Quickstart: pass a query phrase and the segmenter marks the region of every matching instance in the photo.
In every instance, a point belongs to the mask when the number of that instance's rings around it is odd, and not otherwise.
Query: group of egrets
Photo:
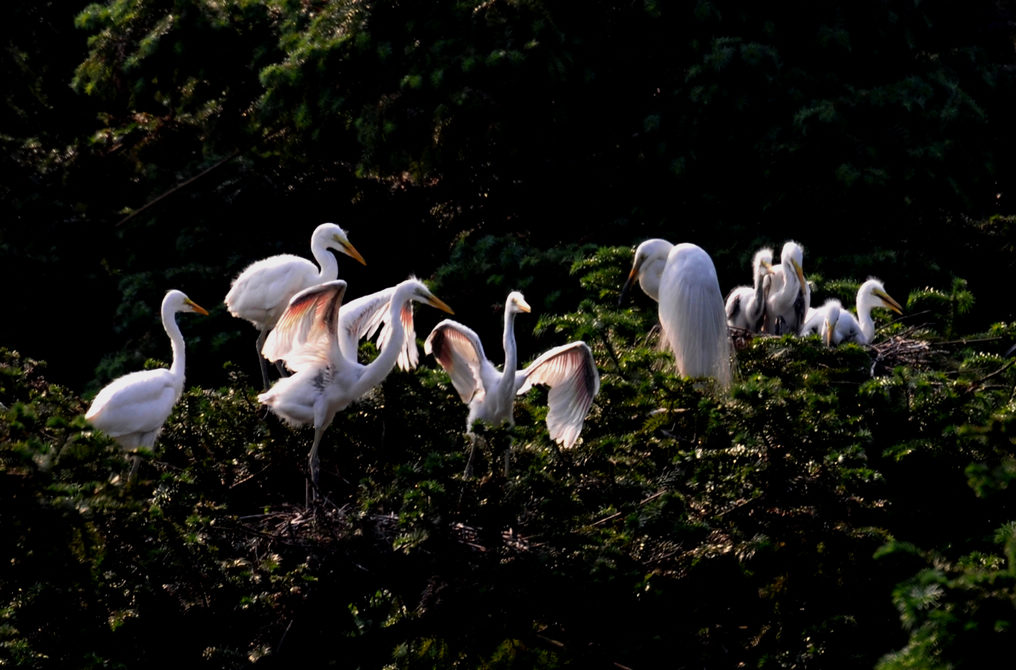
[[[887,294],[881,281],[871,278],[862,284],[856,295],[856,317],[836,299],[828,299],[820,308],[811,307],[811,287],[803,272],[803,247],[795,241],[787,241],[782,249],[779,263],[774,265],[772,248],[761,248],[754,254],[752,264],[752,285],[735,287],[723,298],[712,259],[703,249],[691,243],[673,244],[660,238],[643,241],[636,249],[634,263],[622,293],[637,279],[644,292],[659,303],[659,318],[663,343],[673,354],[677,372],[683,376],[713,378],[720,386],[727,386],[731,379],[730,329],[777,335],[796,334],[800,335],[819,334],[828,346],[851,342],[868,345],[874,336],[873,308],[883,307],[902,314],[902,306]]]
[[[257,399],[289,425],[315,427],[308,461],[310,494],[316,493],[319,477],[319,445],[336,414],[380,384],[396,366],[407,371],[419,363],[412,304],[418,301],[452,314],[452,309],[415,278],[343,304],[348,283],[338,279],[338,264],[330,249],[366,263],[339,226],[327,222],[314,229],[310,247],[317,265],[301,257],[284,253],[254,262],[237,275],[224,301],[230,314],[249,321],[258,329],[257,348],[264,390]],[[513,326],[517,314],[531,310],[521,292],[511,292],[505,304],[503,347],[506,360],[500,372],[486,356],[477,333],[451,318],[439,322],[426,339],[425,348],[447,372],[462,401],[468,405],[467,432],[474,439],[473,424],[478,421],[494,425],[513,422],[514,397],[538,385],[549,386],[547,424],[550,439],[568,449],[575,444],[599,386],[599,375],[589,346],[578,340],[547,351],[520,370]],[[99,391],[85,417],[95,427],[111,435],[124,449],[150,448],[184,389],[184,342],[174,315],[179,312],[208,313],[178,290],[167,292],[162,305],[162,322],[172,342],[173,362],[170,368],[129,373]],[[358,360],[360,340],[376,335],[379,351],[366,365]],[[266,361],[276,363],[283,375],[270,387]]]
[[[332,249],[366,264],[341,227],[328,222],[316,227],[310,242],[315,264],[297,255],[281,254],[254,262],[237,275],[224,301],[231,315],[252,322],[258,331],[257,350],[264,388],[257,399],[288,424],[315,428],[309,456],[309,496],[317,493],[320,441],[336,414],[380,384],[395,367],[412,370],[419,361],[413,315],[414,301],[454,313],[416,277],[345,303],[346,281],[337,279],[338,265]],[[871,341],[874,328],[870,312],[874,306],[902,310],[877,280],[866,281],[857,295],[857,318],[833,299],[818,308],[810,308],[810,287],[802,271],[803,248],[795,242],[787,242],[775,266],[771,249],[760,249],[753,258],[753,285],[734,288],[724,301],[711,257],[695,244],[652,239],[639,244],[621,298],[635,281],[658,303],[663,342],[673,354],[676,373],[689,378],[710,378],[724,388],[731,382],[731,327],[758,333],[819,333],[828,344]],[[466,431],[475,450],[474,423],[513,424],[514,398],[537,385],[549,386],[547,424],[550,439],[568,449],[576,444],[600,382],[591,350],[582,340],[549,349],[521,370],[514,332],[515,316],[531,310],[523,295],[515,290],[506,297],[503,335],[504,363],[500,371],[487,357],[476,331],[452,319],[441,320],[426,338],[424,348],[447,373],[461,400],[469,406]],[[184,386],[184,341],[174,316],[177,312],[208,312],[175,289],[162,302],[162,323],[171,340],[173,357],[171,368],[135,372],[116,379],[97,394],[85,419],[129,450],[152,447]],[[359,343],[376,335],[379,352],[369,364],[358,361]],[[267,361],[275,363],[282,375],[270,388]]]
[[[779,264],[772,265],[772,249],[760,248],[754,255],[752,265],[753,286],[739,286],[729,293],[724,307],[730,325],[755,333],[819,335],[828,346],[844,343],[870,344],[874,336],[873,308],[885,308],[902,315],[902,306],[887,293],[882,282],[875,278],[868,278],[858,289],[855,300],[856,316],[846,309],[838,299],[828,298],[821,307],[811,307],[811,284],[805,280],[803,269],[803,247],[795,241],[787,241],[783,247]]]

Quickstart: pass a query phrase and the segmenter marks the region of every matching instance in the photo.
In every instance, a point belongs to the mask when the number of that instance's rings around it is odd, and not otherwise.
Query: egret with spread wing
[[[790,333],[799,334],[810,307],[810,288],[803,274],[803,247],[795,241],[787,241],[781,250],[781,263],[772,267],[771,283],[766,303],[766,310],[763,328],[765,332],[777,335],[782,335]]]
[[[713,262],[707,253],[697,245],[686,243],[675,245],[661,239],[650,239],[641,243],[636,250],[633,266],[621,293],[622,299],[635,279],[647,294],[659,303],[659,318],[666,345],[674,355],[677,373],[688,378],[711,377],[722,387],[728,387],[731,380],[730,341],[724,302]]]
[[[161,321],[170,339],[173,357],[171,367],[132,372],[116,379],[98,392],[84,417],[93,426],[109,435],[127,451],[142,447],[151,449],[166,420],[180,397],[184,386],[185,342],[175,316],[177,312],[194,312],[204,315],[209,313],[178,290],[171,290],[164,296],[161,307]],[[140,462],[133,458],[131,476]]]
[[[263,388],[268,388],[268,375],[265,361],[261,353],[267,335],[282,315],[292,297],[301,290],[323,282],[335,280],[338,274],[338,266],[335,256],[327,250],[333,249],[345,254],[365,265],[364,259],[350,242],[344,230],[334,223],[323,223],[316,228],[311,237],[311,252],[318,266],[306,259],[292,254],[279,254],[252,263],[235,278],[225,300],[229,312],[234,316],[250,321],[259,331],[257,342],[258,357],[263,379]]]
[[[452,309],[431,293],[421,281],[411,278],[393,287],[342,306],[346,283],[340,280],[323,283],[304,290],[293,297],[287,309],[267,338],[262,352],[269,361],[281,360],[295,373],[279,380],[267,391],[257,396],[260,401],[291,426],[313,425],[315,431],[308,461],[310,477],[308,499],[317,492],[319,476],[319,449],[321,438],[336,414],[383,381],[400,360],[415,364],[416,345],[412,335],[412,302],[422,302],[452,314]],[[374,329],[383,323],[379,354],[368,364],[359,363],[351,343],[368,330],[363,324],[373,324]]]
[[[599,389],[599,375],[590,349],[583,341],[576,341],[548,350],[520,371],[513,323],[517,314],[531,311],[522,293],[515,291],[509,294],[505,304],[503,343],[505,359],[503,368],[500,372],[486,356],[479,337],[476,332],[461,323],[447,319],[436,325],[425,341],[425,353],[432,354],[448,374],[462,401],[468,404],[467,429],[472,445],[467,468],[469,473],[475,446],[474,424],[479,421],[495,426],[504,423],[513,424],[514,396],[527,392],[535,384],[549,386],[547,424],[550,439],[570,449],[578,439],[590,406]]]
[[[726,300],[725,307],[728,325],[755,333],[760,332],[765,315],[766,299],[766,288],[770,285],[765,279],[772,274],[773,253],[771,248],[765,247],[758,250],[753,257],[752,265],[753,277],[753,286],[738,286],[731,290]]]

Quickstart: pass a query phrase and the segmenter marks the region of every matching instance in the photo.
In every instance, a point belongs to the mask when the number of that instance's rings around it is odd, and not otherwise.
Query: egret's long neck
[[[320,282],[334,281],[338,275],[338,263],[334,254],[322,244],[315,241],[312,244],[312,254],[319,267],[319,273],[318,278]]]
[[[780,307],[781,311],[793,304],[799,292],[800,287],[799,282],[791,264],[785,261],[782,265],[784,281],[783,286],[776,302]]]
[[[862,291],[859,291],[856,300],[857,319],[861,332],[865,339],[866,344],[872,341],[874,334],[874,323],[871,314],[871,308]]]
[[[406,330],[401,316],[403,311],[409,309],[409,298],[404,292],[397,290],[392,297],[389,309],[389,318],[392,330],[391,335],[385,343],[378,355],[364,368],[364,372],[356,383],[357,387],[356,398],[384,380],[396,364],[406,339]]]
[[[755,292],[751,303],[748,307],[749,319],[756,319],[760,317],[765,305],[765,283],[764,279],[765,275],[760,268],[756,268],[754,283]]]
[[[182,333],[176,321],[175,312],[170,306],[163,305],[161,317],[164,328],[170,338],[172,350],[172,363],[170,370],[178,390],[182,389],[184,382],[185,358],[185,345]]]
[[[514,385],[515,373],[518,367],[517,347],[514,332],[514,322],[517,314],[514,309],[510,309],[506,306],[503,335],[502,339],[505,356],[502,378],[499,392],[510,399],[514,394]]]

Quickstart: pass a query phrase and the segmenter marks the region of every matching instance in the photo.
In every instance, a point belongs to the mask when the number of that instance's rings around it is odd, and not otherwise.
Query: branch
[[[207,168],[177,185],[159,195],[115,224],[115,228],[121,226],[128,222],[140,214],[166,198],[181,190],[220,167],[240,154],[241,150],[237,149]]]

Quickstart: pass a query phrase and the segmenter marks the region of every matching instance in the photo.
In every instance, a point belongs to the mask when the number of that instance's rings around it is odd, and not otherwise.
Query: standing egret
[[[171,341],[172,353],[172,367],[132,372],[116,379],[100,390],[93,400],[85,415],[86,420],[93,426],[109,435],[126,450],[134,450],[141,447],[152,449],[157,437],[183,390],[185,362],[185,343],[175,316],[177,312],[194,312],[204,315],[209,313],[178,290],[170,290],[163,299],[161,306],[161,318],[163,326]],[[130,475],[136,471],[139,461],[134,457]]]
[[[315,431],[308,461],[310,477],[308,499],[316,495],[319,477],[319,449],[321,438],[336,414],[383,381],[400,359],[407,361],[416,357],[405,354],[412,322],[412,302],[422,302],[452,314],[452,309],[431,293],[421,281],[411,278],[393,287],[342,306],[346,283],[340,280],[323,283],[304,290],[292,298],[287,309],[267,338],[263,352],[270,361],[282,360],[295,374],[280,379],[257,398],[288,424],[295,426],[313,425]],[[370,364],[361,364],[348,345],[339,344],[342,338],[357,338],[361,324],[385,321],[380,352]],[[377,317],[379,309],[388,313],[382,317]]]
[[[675,245],[660,239],[650,239],[641,243],[636,250],[633,266],[621,292],[622,298],[636,278],[644,291],[659,304],[659,318],[666,344],[674,355],[677,373],[690,378],[711,377],[722,387],[728,387],[731,380],[730,341],[724,302],[713,262],[707,253],[697,245],[686,243]]]
[[[795,241],[787,241],[781,250],[781,263],[772,267],[771,284],[766,302],[766,311],[763,328],[765,332],[780,335],[799,332],[810,307],[810,288],[804,277],[802,266],[803,262],[803,247]]]
[[[856,317],[847,310],[841,310],[835,325],[835,331],[832,336],[832,344],[839,344],[846,341],[864,345],[870,343],[874,336],[874,322],[871,315],[872,308],[886,308],[902,315],[902,306],[887,293],[881,280],[870,278],[861,285],[856,296]]]
[[[338,266],[335,256],[327,250],[333,249],[345,254],[365,265],[364,259],[350,242],[344,230],[334,223],[324,223],[316,227],[311,237],[311,252],[318,266],[306,259],[292,254],[280,254],[256,261],[244,269],[234,280],[225,300],[229,313],[236,317],[250,321],[258,330],[257,346],[258,358],[263,378],[263,388],[268,389],[268,376],[266,364],[261,352],[268,332],[274,327],[293,296],[300,291],[316,284],[337,279]]]
[[[522,292],[512,291],[505,302],[504,328],[502,340],[505,357],[503,369],[499,372],[485,354],[479,337],[475,331],[457,321],[446,319],[436,325],[423,344],[425,353],[432,354],[449,376],[462,401],[468,404],[467,431],[472,445],[466,469],[470,473],[476,441],[473,425],[479,421],[496,426],[503,423],[514,424],[513,411],[515,396],[526,392],[535,384],[549,385],[547,424],[550,439],[570,449],[578,439],[586,416],[599,387],[599,375],[590,349],[583,341],[576,341],[548,350],[523,369],[519,370],[514,325],[516,314],[531,312]]]
[[[773,252],[771,248],[765,247],[758,250],[754,255],[752,263],[753,279],[753,286],[738,286],[731,290],[726,300],[725,309],[728,325],[755,333],[760,332],[765,315],[766,297],[766,289],[769,283],[764,280],[772,273]]]

